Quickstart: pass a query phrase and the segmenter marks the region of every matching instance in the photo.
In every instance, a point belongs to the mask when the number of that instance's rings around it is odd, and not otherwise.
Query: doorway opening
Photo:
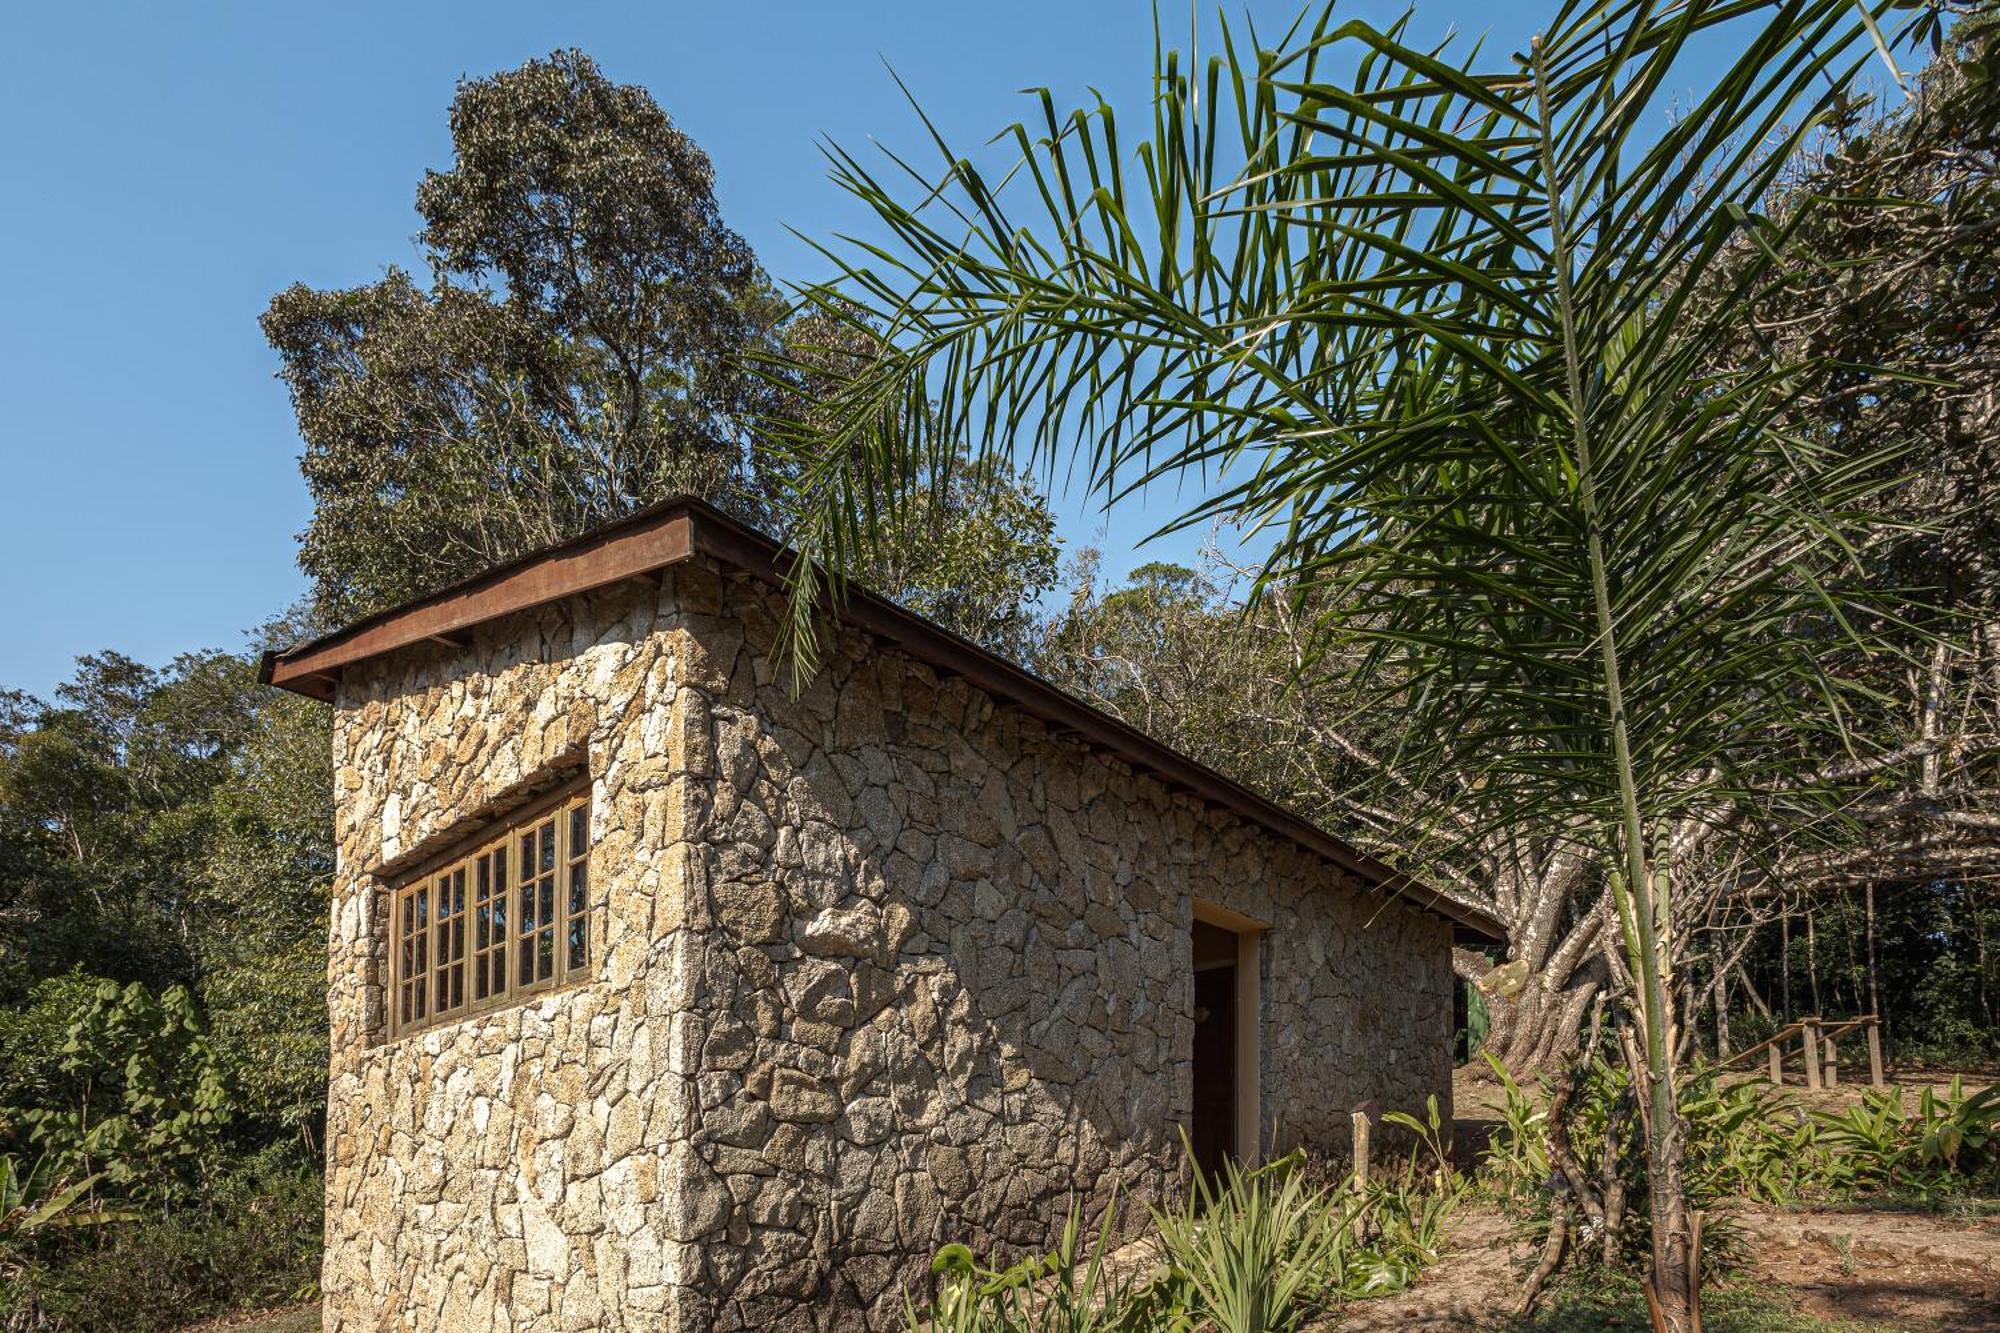
[[[1196,903],[1190,938],[1193,975],[1192,1094],[1188,1135],[1195,1166],[1212,1179],[1221,1173],[1227,1161],[1253,1166],[1259,1155],[1259,973],[1261,926],[1252,920],[1207,904]]]

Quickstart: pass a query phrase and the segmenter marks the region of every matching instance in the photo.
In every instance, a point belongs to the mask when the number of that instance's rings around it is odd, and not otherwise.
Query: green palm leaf
[[[1732,360],[1745,320],[1800,270],[1784,260],[1803,209],[1780,227],[1760,215],[1790,156],[1826,130],[1883,44],[1876,20],[1848,0],[1570,0],[1528,51],[1501,60],[1472,47],[1431,49],[1324,7],[1267,51],[1233,31],[1200,71],[1161,50],[1148,138],[1125,148],[1108,105],[1065,116],[1040,92],[1037,119],[1001,136],[1015,157],[987,176],[932,137],[943,161],[932,176],[892,159],[898,182],[833,149],[834,178],[871,208],[889,240],[828,246],[841,276],[803,300],[882,334],[889,350],[840,387],[828,417],[788,433],[799,463],[790,648],[799,673],[815,667],[815,613],[900,481],[949,472],[961,443],[1081,481],[1106,503],[1156,485],[1193,497],[1164,530],[1227,518],[1264,549],[1259,596],[1287,596],[1315,619],[1320,653],[1365,646],[1363,680],[1406,715],[1405,768],[1459,776],[1470,828],[1529,823],[1614,853],[1658,1157],[1654,1179],[1673,1189],[1669,888],[1648,849],[1665,824],[1783,800],[1805,812],[1816,793],[1785,784],[1803,754],[1849,746],[1846,718],[1868,695],[1844,659],[1869,649],[1888,608],[1868,585],[1873,502],[1898,479],[1898,457],[1799,420],[1800,365]],[[1678,101],[1699,54],[1728,52],[1704,91]]]

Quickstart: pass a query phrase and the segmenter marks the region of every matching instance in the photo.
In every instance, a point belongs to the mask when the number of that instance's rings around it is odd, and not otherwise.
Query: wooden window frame
[[[600,951],[592,891],[589,781],[581,776],[488,823],[399,878],[389,893],[387,936],[390,976],[387,1007],[387,1039],[391,1041],[529,1001],[588,980]],[[532,874],[522,875],[522,856],[533,845]],[[550,948],[545,958],[539,951],[545,938]],[[504,884],[496,883],[495,868],[504,874]],[[440,1010],[440,994],[453,1003]]]

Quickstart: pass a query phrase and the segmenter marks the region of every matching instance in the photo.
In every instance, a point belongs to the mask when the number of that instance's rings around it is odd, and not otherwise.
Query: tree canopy
[[[761,391],[746,354],[772,339],[783,310],[747,244],[721,222],[710,161],[641,88],[613,84],[585,54],[569,50],[460,87],[450,112],[454,165],[426,174],[416,197],[431,280],[424,286],[395,266],[371,286],[323,292],[297,284],[275,297],[262,319],[296,406],[313,513],[299,557],[329,615],[342,618],[406,598],[523,551],[562,540],[654,499],[682,491],[748,503],[750,433]]]

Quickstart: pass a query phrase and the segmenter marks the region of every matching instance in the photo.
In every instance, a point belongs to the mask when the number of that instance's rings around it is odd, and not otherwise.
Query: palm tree
[[[799,551],[787,637],[799,673],[813,670],[815,610],[881,523],[974,440],[973,467],[1013,460],[1075,469],[1107,503],[1154,482],[1194,483],[1197,497],[1170,527],[1228,517],[1264,543],[1263,590],[1311,605],[1321,651],[1366,647],[1364,675],[1404,712],[1404,766],[1466,775],[1453,799],[1479,828],[1525,826],[1580,843],[1605,865],[1647,1156],[1655,1320],[1665,1330],[1696,1327],[1699,1285],[1676,1096],[1672,830],[1722,819],[1745,803],[1835,801],[1833,784],[1796,781],[1802,758],[1840,751],[1856,678],[1823,662],[1869,642],[1881,619],[1860,578],[1870,499],[1893,480],[1893,460],[1795,422],[1798,366],[1737,355],[1745,312],[1770,299],[1798,212],[1780,225],[1758,215],[1788,157],[1849,111],[1863,64],[1887,42],[1854,0],[1570,0],[1523,53],[1502,60],[1317,10],[1266,49],[1252,30],[1223,30],[1219,52],[1200,64],[1158,48],[1151,125],[1134,146],[1103,103],[1065,116],[1043,91],[1035,125],[1011,128],[1007,172],[993,181],[932,135],[945,165],[934,179],[898,159],[886,180],[834,147],[835,175],[888,229],[885,240],[828,242],[839,275],[805,299],[883,340],[791,441],[801,456],[791,533]],[[1721,62],[1707,89],[1679,102],[1700,56]]]

